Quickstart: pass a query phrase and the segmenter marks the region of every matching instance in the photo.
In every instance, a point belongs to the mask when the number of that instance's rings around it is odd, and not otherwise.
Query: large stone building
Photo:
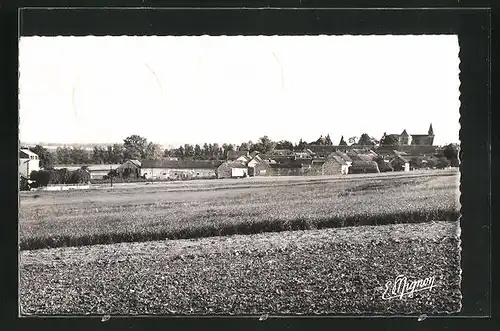
[[[432,146],[434,139],[434,132],[431,123],[427,134],[408,134],[405,129],[401,134],[384,134],[384,137],[380,140],[383,140],[389,137],[394,141],[401,145],[405,145],[428,146]]]

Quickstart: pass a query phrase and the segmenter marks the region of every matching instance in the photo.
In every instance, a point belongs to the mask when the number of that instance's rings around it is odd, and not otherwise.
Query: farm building
[[[216,170],[221,162],[200,160],[195,161],[185,160],[174,161],[158,160],[143,160],[141,164],[141,177],[152,179],[180,179],[203,178],[216,178]]]
[[[32,171],[39,171],[40,169],[40,163],[39,156],[36,154],[27,149],[20,149],[19,156],[18,170],[20,174],[24,175],[28,179]]]
[[[125,162],[116,169],[117,175],[124,178],[137,178],[141,176],[141,162],[137,160],[128,160]]]
[[[226,160],[229,161],[240,161],[247,162],[250,158],[250,156],[249,151],[228,151],[226,156]]]
[[[304,175],[304,171],[302,162],[295,160],[289,160],[284,162],[276,163],[269,163],[271,174],[269,175],[274,176],[299,176]]]
[[[330,154],[326,161],[322,166],[322,174],[325,175],[348,174],[349,165],[348,164],[343,158],[339,156],[334,153]]]
[[[269,164],[265,161],[258,155],[257,155],[251,159],[247,164],[248,168],[248,175],[251,176],[268,176],[270,173],[270,168]]]
[[[379,173],[380,171],[378,165],[375,161],[353,161],[352,165],[349,168],[349,174],[370,173]]]
[[[54,170],[62,169],[66,169],[69,171],[75,171],[79,169],[84,168],[88,171],[90,175],[90,179],[103,179],[103,177],[108,175],[110,171],[115,170],[121,165],[119,164],[91,164],[87,165],[60,165],[54,166]]]
[[[353,161],[372,161],[378,156],[376,153],[369,149],[352,149],[347,152],[347,156]]]
[[[410,171],[410,159],[402,155],[398,154],[397,153],[389,162],[390,166],[396,171]]]
[[[237,161],[227,161],[223,163],[217,168],[217,178],[234,178],[247,177],[248,175],[248,169],[247,165],[243,162]]]

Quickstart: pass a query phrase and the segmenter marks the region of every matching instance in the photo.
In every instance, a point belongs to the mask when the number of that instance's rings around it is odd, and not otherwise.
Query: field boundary
[[[389,214],[367,215],[362,214],[346,217],[327,217],[310,219],[300,218],[285,221],[280,219],[260,220],[254,222],[234,224],[227,222],[201,228],[188,227],[154,232],[132,233],[107,233],[90,236],[79,236],[75,237],[68,235],[48,237],[39,237],[21,238],[20,245],[20,250],[31,250],[62,247],[83,246],[129,242],[139,242],[163,240],[189,239],[220,236],[257,234],[267,232],[275,232],[356,226],[416,223],[447,221],[453,222],[458,220],[460,215],[459,211],[438,209],[430,211],[413,211]]]

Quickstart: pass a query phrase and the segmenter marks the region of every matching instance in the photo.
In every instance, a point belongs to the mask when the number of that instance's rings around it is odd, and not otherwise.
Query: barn
[[[251,176],[268,176],[270,173],[270,168],[269,164],[258,155],[256,155],[253,159],[248,162],[248,175]]]
[[[138,160],[128,160],[125,162],[116,169],[117,175],[123,178],[137,178],[141,176],[141,162]]]
[[[237,161],[227,161],[223,163],[217,168],[217,178],[236,178],[247,177],[248,175],[248,169],[247,165],[243,162]]]
[[[143,160],[141,163],[141,177],[149,179],[178,179],[211,178],[216,178],[216,171],[221,162],[216,161],[198,160],[181,160],[177,161],[165,160]]]
[[[322,174],[325,175],[329,175],[348,174],[349,165],[339,156],[334,154],[330,154],[325,163],[323,164],[322,169]]]

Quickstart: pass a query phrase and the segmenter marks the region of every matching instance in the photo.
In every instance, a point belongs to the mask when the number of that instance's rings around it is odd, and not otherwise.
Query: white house
[[[19,158],[19,173],[23,175],[27,178],[29,178],[31,172],[34,171],[39,171],[40,169],[40,163],[39,156],[36,154],[27,149],[20,149]]]

